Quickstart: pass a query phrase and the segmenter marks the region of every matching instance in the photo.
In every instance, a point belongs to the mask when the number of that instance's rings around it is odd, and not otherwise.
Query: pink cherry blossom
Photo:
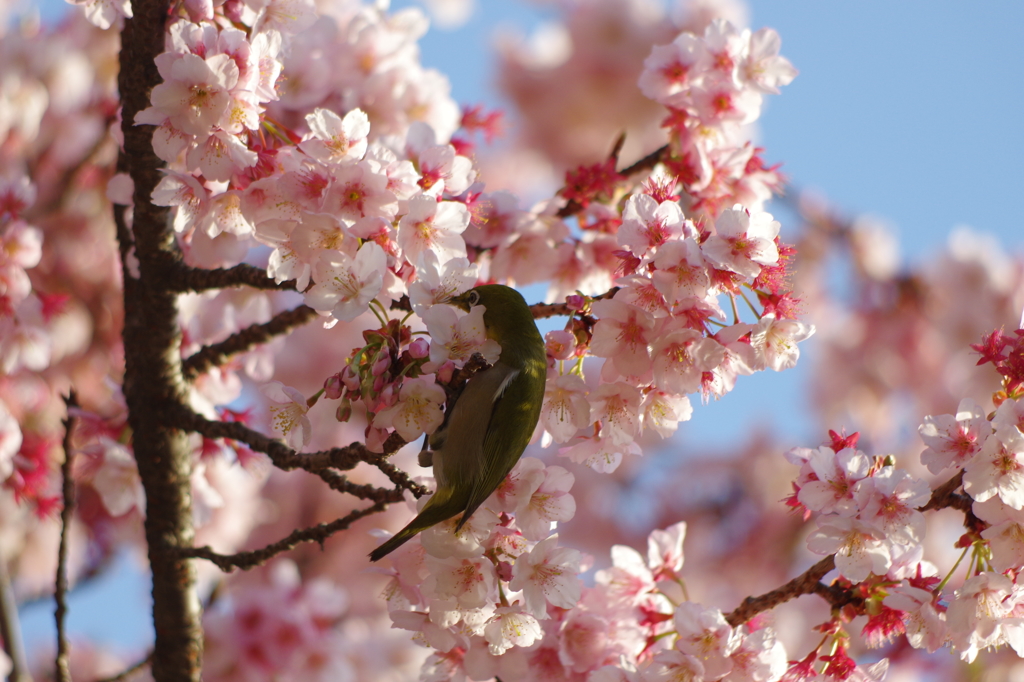
[[[646,312],[628,304],[614,299],[597,301],[591,306],[598,318],[591,344],[591,351],[595,356],[608,358],[618,371],[627,377],[641,377],[651,369],[651,362],[649,344],[653,342],[654,318]]]
[[[307,414],[309,407],[305,398],[299,391],[278,381],[274,381],[260,387],[261,392],[271,403],[269,407],[273,429],[285,437],[285,442],[295,450],[300,450],[310,442],[312,434],[312,425]]]
[[[724,210],[715,222],[715,233],[702,246],[703,256],[717,267],[737,273],[746,277],[755,277],[760,273],[762,265],[775,265],[779,258],[778,249],[774,242],[780,230],[780,223],[770,214],[762,212],[750,213],[741,207]]]
[[[979,452],[966,463],[964,470],[964,489],[975,501],[982,502],[997,496],[1005,503],[1015,509],[1024,508],[1024,435],[1015,430],[1003,429],[987,439]]]
[[[853,518],[838,516],[819,517],[819,528],[808,537],[807,544],[810,551],[822,555],[835,554],[836,566],[842,576],[853,582],[860,582],[866,579],[869,574],[885,575],[891,563],[891,555],[889,547],[885,542],[885,533],[874,526]]]
[[[386,257],[382,249],[375,242],[367,242],[362,245],[353,259],[341,252],[323,251],[314,269],[314,278],[317,283],[304,294],[307,305],[323,313],[329,313],[337,320],[348,322],[367,311],[370,301],[380,294],[383,286],[383,274],[386,264]]]
[[[467,254],[461,234],[469,224],[469,214],[464,204],[446,201],[439,202],[430,196],[420,195],[409,200],[408,212],[399,220],[398,243],[402,250],[405,258],[410,263],[415,264],[426,250],[433,250],[441,264],[453,258],[465,258]]]
[[[527,612],[539,619],[548,619],[548,604],[565,609],[573,608],[580,599],[582,586],[578,575],[581,556],[577,550],[557,546],[558,536],[552,535],[535,546],[530,552],[522,554],[515,562],[512,580],[509,584],[510,589],[523,592]]]
[[[305,117],[313,137],[303,142],[299,146],[302,151],[325,163],[336,163],[346,161],[359,161],[364,155],[367,148],[367,137],[370,131],[370,124],[367,116],[361,109],[354,109],[345,114],[344,120],[331,110],[318,108]]]
[[[427,310],[421,315],[431,336],[430,355],[431,361],[438,364],[451,360],[461,364],[468,360],[474,353],[480,353],[488,363],[496,362],[502,350],[497,341],[487,337],[484,319],[485,306],[476,306],[468,313],[460,316],[452,306],[438,305]]]
[[[921,453],[921,460],[934,475],[951,466],[961,467],[979,452],[992,431],[992,424],[986,419],[983,409],[972,400],[964,399],[959,404],[956,415],[926,416],[918,431],[927,448]]]
[[[793,319],[777,319],[773,312],[763,315],[751,334],[751,345],[757,353],[759,361],[777,372],[794,367],[799,357],[799,350],[797,343],[805,340],[814,334],[815,330],[814,326]]]
[[[678,203],[667,201],[659,203],[648,194],[635,194],[628,199],[622,215],[622,223],[617,234],[620,245],[629,247],[633,254],[640,256],[655,252],[664,244],[682,235],[684,223],[682,211]],[[689,225],[690,236],[695,235],[695,230]]]
[[[707,608],[692,602],[685,602],[676,607],[673,618],[678,636],[675,645],[678,650],[685,654],[694,656],[701,662],[709,679],[720,679],[732,669],[732,664],[729,658],[741,643],[742,635],[728,624],[720,610],[712,608]]]
[[[499,607],[494,618],[484,627],[484,636],[488,643],[489,651],[494,655],[501,655],[512,647],[529,647],[542,638],[541,625],[533,615],[523,612],[521,606],[517,606]]]
[[[433,377],[419,377],[405,380],[402,384],[398,401],[393,405],[377,413],[373,420],[374,425],[380,428],[394,428],[405,441],[411,442],[424,433],[431,433],[443,422],[443,413],[441,408],[446,398],[443,388],[434,382]]]

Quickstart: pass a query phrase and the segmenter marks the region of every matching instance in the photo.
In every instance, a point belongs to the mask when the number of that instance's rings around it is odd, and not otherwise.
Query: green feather
[[[371,561],[377,561],[425,529],[462,513],[456,530],[461,529],[476,510],[502,482],[521,457],[531,438],[538,421],[543,400],[547,370],[545,346],[526,301],[516,290],[503,285],[482,285],[452,300],[452,304],[467,309],[476,305],[485,305],[484,322],[488,335],[501,345],[501,354],[495,365],[471,377],[447,419],[447,427],[442,442],[432,457],[437,489],[418,516],[398,533],[370,554]]]

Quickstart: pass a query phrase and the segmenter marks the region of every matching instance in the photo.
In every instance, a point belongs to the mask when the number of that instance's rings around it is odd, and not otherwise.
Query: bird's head
[[[469,312],[475,306],[484,306],[484,322],[489,337],[494,339],[504,347],[507,340],[538,342],[543,350],[543,342],[537,329],[531,310],[522,295],[513,288],[499,284],[486,284],[478,286],[450,299],[448,303]]]

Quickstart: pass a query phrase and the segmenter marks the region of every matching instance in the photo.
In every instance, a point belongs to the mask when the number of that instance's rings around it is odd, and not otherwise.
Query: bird
[[[487,335],[502,347],[495,364],[471,376],[440,428],[428,437],[430,451],[421,453],[420,465],[429,462],[433,468],[436,490],[421,511],[406,527],[369,554],[371,561],[378,561],[422,531],[462,513],[455,532],[462,528],[477,509],[502,482],[521,457],[531,438],[539,419],[545,390],[547,363],[545,345],[526,300],[513,288],[498,284],[483,284],[450,299],[448,303],[467,311],[476,306],[484,306],[483,319]]]

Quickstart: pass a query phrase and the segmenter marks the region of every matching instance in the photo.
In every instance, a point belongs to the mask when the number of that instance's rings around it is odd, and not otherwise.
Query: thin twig
[[[253,450],[267,454],[277,468],[287,471],[302,469],[315,474],[328,469],[345,471],[354,469],[359,463],[365,463],[380,469],[399,489],[408,490],[418,497],[428,492],[426,488],[413,482],[407,474],[388,462],[387,458],[407,443],[395,433],[384,443],[384,453],[371,452],[363,443],[354,442],[347,446],[313,453],[298,453],[278,440],[272,439],[238,422],[226,422],[212,421],[190,411],[182,411],[174,421],[179,428],[198,433],[208,438],[225,438],[243,443]]]
[[[818,592],[821,578],[835,568],[834,557],[828,555],[802,574],[778,588],[757,597],[747,597],[739,607],[726,616],[726,620],[734,627],[747,622],[757,614],[771,609],[781,604],[800,596]]]
[[[182,371],[187,379],[192,379],[213,367],[222,365],[235,355],[248,351],[255,347],[306,323],[318,315],[316,311],[305,305],[301,305],[296,308],[280,312],[266,323],[254,324],[233,334],[223,341],[202,348],[182,362]]]
[[[249,552],[243,552],[230,555],[225,555],[214,552],[209,546],[181,549],[181,556],[188,558],[201,558],[210,561],[227,573],[237,569],[248,570],[259,566],[275,556],[287,551],[304,542],[317,542],[321,544],[333,534],[346,529],[354,522],[368,515],[382,511],[387,507],[386,503],[378,502],[369,507],[354,510],[345,516],[330,523],[323,523],[294,531],[284,538],[263,548]]]
[[[151,650],[144,658],[123,671],[113,676],[99,679],[94,682],[123,682],[147,666],[151,664],[153,653]]]
[[[6,558],[0,551],[0,635],[3,639],[5,651],[11,660],[11,672],[8,678],[8,682],[32,682],[21,632],[16,603],[7,566]]]
[[[72,445],[72,435],[78,419],[73,415],[73,410],[78,406],[75,391],[71,390],[65,400],[67,416],[63,421],[65,431],[63,440],[64,460],[61,465],[63,504],[61,512],[61,526],[54,598],[56,603],[55,614],[57,638],[56,675],[57,682],[72,682],[69,666],[69,645],[65,629],[65,620],[67,609],[65,598],[68,590],[67,561],[68,553],[69,532],[75,504],[75,489],[71,471],[73,458]]]

